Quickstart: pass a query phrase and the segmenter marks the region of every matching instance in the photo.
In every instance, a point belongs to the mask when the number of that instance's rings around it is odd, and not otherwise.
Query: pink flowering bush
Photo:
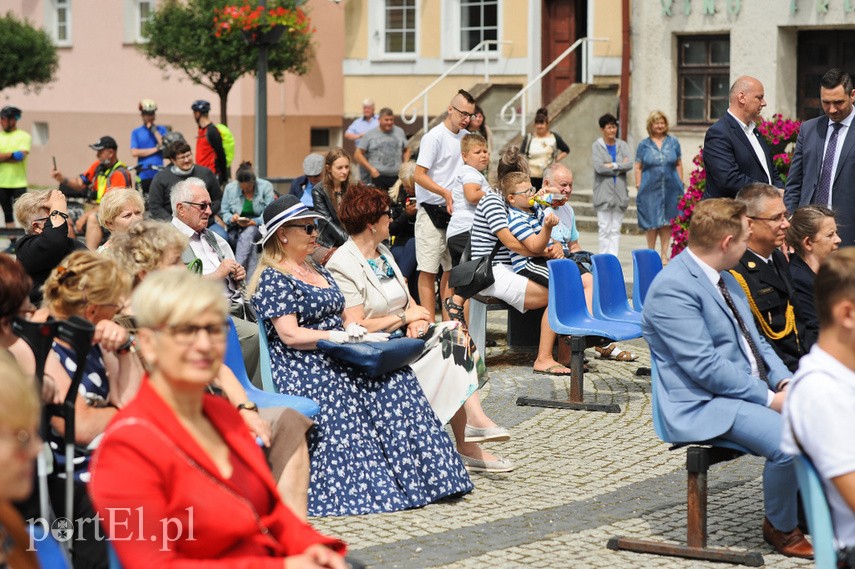
[[[678,204],[678,214],[671,222],[672,247],[671,252],[672,258],[682,251],[687,245],[688,229],[692,213],[696,204],[702,198],[706,184],[704,166],[702,157],[704,149],[700,148],[699,152],[692,161],[694,166],[689,179],[689,183],[685,193]],[[801,124],[798,120],[784,119],[781,114],[774,114],[770,121],[762,120],[758,121],[757,128],[771,148],[774,164],[785,181],[789,171],[796,141]]]

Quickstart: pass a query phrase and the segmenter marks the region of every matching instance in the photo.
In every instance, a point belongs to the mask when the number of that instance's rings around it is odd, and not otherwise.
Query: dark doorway
[[[543,0],[542,11],[542,68],[548,66],[576,40],[586,35],[587,5],[586,0]],[[543,105],[546,106],[568,87],[581,79],[581,48],[578,48],[542,79],[542,95]]]
[[[798,36],[797,99],[797,118],[802,121],[819,116],[822,112],[819,97],[819,81],[828,70],[836,67],[847,71],[851,74],[855,73],[855,30],[839,30],[801,31]]]

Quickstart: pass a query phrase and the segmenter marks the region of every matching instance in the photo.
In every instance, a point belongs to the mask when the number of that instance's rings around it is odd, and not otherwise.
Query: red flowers
[[[215,10],[214,23],[215,34],[217,38],[237,30],[242,30],[248,32],[258,31],[262,32],[267,31],[276,26],[283,26],[287,28],[287,33],[306,34],[311,32],[309,18],[301,8],[290,9],[280,6],[270,8],[266,10],[260,6],[252,7],[248,3],[240,6],[231,5]]]

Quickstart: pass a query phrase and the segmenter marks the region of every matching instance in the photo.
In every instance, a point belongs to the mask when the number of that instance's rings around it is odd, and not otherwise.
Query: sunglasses
[[[292,228],[302,228],[308,236],[312,234],[318,229],[313,222],[309,224],[288,224],[283,227]]]
[[[199,208],[202,212],[209,209],[212,211],[212,202],[197,202],[185,201],[181,203],[195,206]]]

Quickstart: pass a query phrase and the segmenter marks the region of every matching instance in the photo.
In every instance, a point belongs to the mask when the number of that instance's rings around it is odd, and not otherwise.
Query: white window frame
[[[72,21],[72,0],[48,0],[45,4],[45,27],[53,39],[54,43],[59,47],[68,47],[72,45],[73,32]],[[60,24],[59,11],[64,9],[65,19],[66,39],[59,39],[59,28]]]
[[[141,8],[143,4],[149,4],[150,14],[156,10],[157,6],[157,0],[124,0],[124,41],[128,44],[139,44],[147,41],[142,34],[142,29],[143,21],[141,15]]]
[[[442,27],[442,58],[457,60],[470,50],[464,49],[461,44],[462,22],[461,14],[462,6],[461,0],[442,0],[441,21],[449,24]],[[496,0],[497,18],[497,40],[502,40],[503,32],[503,0]],[[501,51],[497,45],[493,51],[489,51],[488,60],[498,60]],[[483,52],[479,52],[478,58],[483,59]]]
[[[422,0],[415,0],[414,18],[415,51],[405,53],[387,52],[385,47],[386,31],[385,25],[387,0],[378,0],[369,3],[369,58],[374,61],[413,61],[418,58],[420,39],[420,5]]]

